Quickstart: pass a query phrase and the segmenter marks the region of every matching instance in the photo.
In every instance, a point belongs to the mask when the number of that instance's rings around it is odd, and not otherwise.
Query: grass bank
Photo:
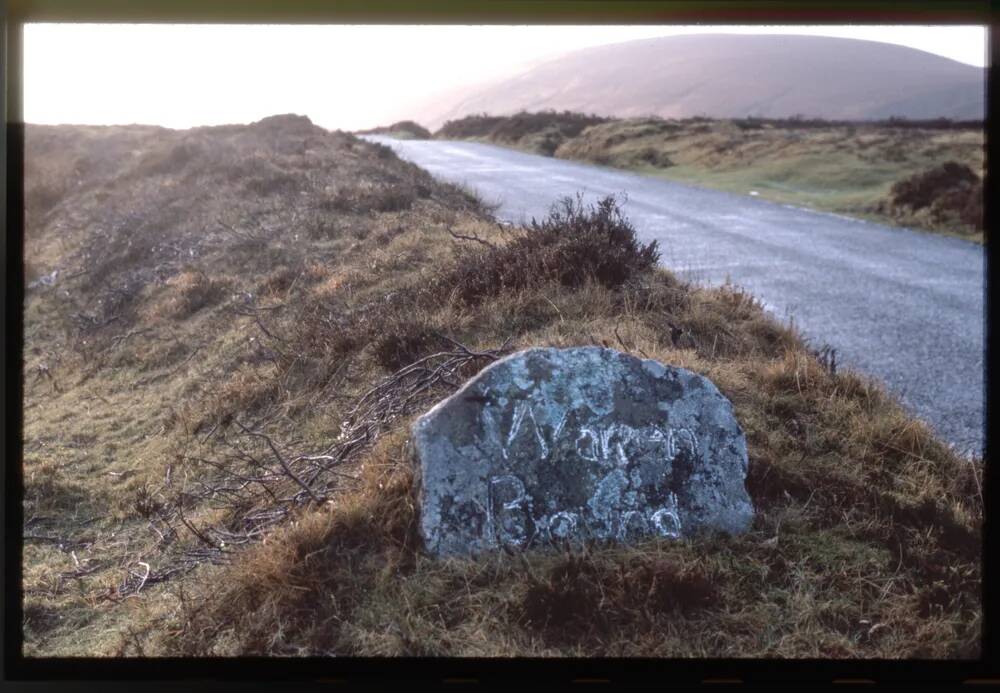
[[[982,124],[945,121],[890,121],[863,123],[794,119],[777,120],[692,118],[672,121],[658,118],[602,119],[577,114],[535,113],[501,117],[473,116],[446,123],[434,136],[447,139],[472,139],[510,146],[530,152],[620,168],[667,179],[895,225],[914,227],[982,242],[982,178],[984,171],[984,135]],[[936,185],[923,187],[924,195],[916,199],[900,190],[930,176]],[[948,162],[960,167],[962,174],[935,174]],[[559,126],[571,122],[582,126],[574,131]]]

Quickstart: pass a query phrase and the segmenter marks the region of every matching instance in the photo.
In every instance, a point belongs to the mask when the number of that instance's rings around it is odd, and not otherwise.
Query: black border
[[[4,312],[6,331],[5,414],[2,429],[7,463],[0,487],[0,500],[5,506],[3,633],[3,681],[25,690],[48,690],[55,681],[74,689],[99,683],[102,688],[166,688],[149,684],[157,680],[218,687],[223,682],[271,682],[285,680],[322,685],[381,681],[458,683],[524,679],[570,683],[643,682],[658,686],[705,682],[978,682],[1000,684],[997,641],[993,632],[997,603],[985,586],[995,579],[996,541],[991,522],[996,474],[988,464],[985,471],[986,523],[984,530],[983,650],[979,661],[885,660],[778,660],[745,659],[705,660],[596,659],[240,658],[230,659],[130,658],[22,658],[21,651],[22,472],[21,467],[22,394],[23,208],[23,119],[20,112],[22,21],[221,23],[636,24],[702,23],[711,24],[990,24],[990,65],[995,64],[998,50],[992,39],[996,23],[995,3],[939,0],[934,2],[815,2],[712,0],[621,0],[491,0],[406,2],[399,0],[343,0],[335,4],[292,0],[280,4],[251,0],[235,5],[219,0],[154,0],[140,3],[123,0],[14,0],[8,3],[2,37],[5,126],[4,210],[7,233]],[[987,157],[985,225],[992,238],[999,216],[991,200],[1000,199],[989,162],[1000,160],[990,126],[997,86],[993,70],[987,70]],[[996,305],[990,298],[993,268],[991,243],[984,246],[986,324],[985,422],[989,420],[990,396],[996,388],[989,369],[990,337]],[[992,446],[988,432],[984,448],[988,460]]]

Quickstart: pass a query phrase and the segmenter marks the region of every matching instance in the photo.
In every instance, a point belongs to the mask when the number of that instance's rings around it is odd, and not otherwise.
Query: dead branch
[[[837,367],[836,358],[837,350],[829,345],[825,345],[821,348],[813,352],[813,354],[823,368],[830,376],[835,376]]]
[[[71,571],[60,572],[59,577],[63,579],[81,579],[86,576],[90,575],[106,567],[106,563],[94,561],[92,564],[85,566],[81,564],[77,565],[75,569]],[[88,564],[94,559],[85,559]]]
[[[313,491],[291,468],[280,453],[271,437],[261,432],[251,430],[246,427],[238,420],[234,419],[234,421],[237,425],[245,434],[261,438],[265,441],[286,474],[296,482],[312,499],[316,504],[320,504],[324,501],[316,495]]]
[[[179,519],[192,533],[197,538],[205,544],[214,549],[218,549],[218,546],[195,528],[184,516],[181,508],[178,504],[177,509]]]
[[[496,250],[497,246],[476,235],[467,235],[459,234],[449,227],[448,232],[453,238],[460,240],[471,241],[477,242],[486,246],[492,250]]]
[[[139,335],[147,333],[152,331],[152,328],[142,328],[144,329],[133,330],[117,336],[111,340],[110,348],[115,348],[122,344],[131,338]]]

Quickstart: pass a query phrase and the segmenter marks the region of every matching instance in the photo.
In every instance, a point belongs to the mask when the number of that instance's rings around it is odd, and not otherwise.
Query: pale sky
[[[131,123],[154,124],[174,128],[248,122],[279,113],[305,114],[323,128],[351,130],[382,125],[408,117],[413,106],[462,86],[515,74],[531,65],[579,48],[651,37],[695,33],[805,34],[875,40],[912,47],[976,66],[986,65],[986,28],[982,26],[774,26],[413,26],[169,25],[29,24],[24,27],[24,120],[30,123],[122,124]]]

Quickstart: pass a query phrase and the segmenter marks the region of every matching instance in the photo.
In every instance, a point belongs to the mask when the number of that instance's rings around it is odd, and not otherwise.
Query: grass
[[[981,211],[975,214],[975,202],[982,199],[944,200],[943,205],[971,210],[967,213],[930,213],[892,202],[892,188],[910,177],[924,175],[951,160],[981,176],[984,170],[984,144],[982,124],[945,121],[916,121],[892,120],[873,123],[751,119],[721,120],[702,118],[667,120],[656,118],[610,119],[593,123],[562,139],[552,151],[543,151],[524,139],[505,138],[495,134],[514,124],[514,118],[474,116],[442,128],[435,136],[480,139],[545,154],[636,171],[674,181],[742,194],[754,194],[767,200],[957,236],[978,242],[983,240]],[[537,129],[544,127],[544,113],[534,114]],[[489,120],[490,128],[474,127]]]
[[[407,421],[392,429],[362,461],[362,484],[347,503],[305,512],[295,525],[244,556],[211,583],[227,585],[221,594],[214,588],[186,612],[180,643],[184,654],[304,654],[478,656],[537,655],[868,657],[974,657],[978,646],[978,509],[973,468],[958,461],[883,393],[853,374],[830,375],[788,332],[768,322],[744,294],[718,291],[693,293],[658,271],[630,289],[613,290],[594,283],[577,292],[556,282],[482,305],[497,317],[475,333],[496,339],[521,315],[522,344],[568,345],[601,342],[706,373],[731,398],[749,439],[752,466],[747,485],[759,513],[750,534],[737,538],[714,537],[677,543],[651,542],[632,547],[594,546],[573,554],[490,555],[476,560],[433,561],[419,551],[413,466],[406,450]],[[666,307],[695,347],[679,349],[664,343],[660,316]]]
[[[767,316],[753,297],[732,287],[699,289],[656,267],[655,247],[641,245],[613,199],[591,208],[569,199],[530,229],[501,228],[471,196],[364,142],[287,117],[246,126],[151,133],[140,149],[166,151],[195,136],[204,152],[177,168],[147,167],[143,156],[61,198],[28,228],[27,257],[43,274],[60,267],[66,280],[28,292],[25,311],[25,653],[31,656],[365,655],[967,658],[979,655],[983,460],[960,460],[880,388],[853,372],[830,372],[796,333]],[[438,383],[408,406],[388,389],[391,414],[331,477],[321,504],[305,499],[254,539],[190,564],[205,547],[198,535],[237,542],[242,518],[300,490],[240,425],[266,432],[288,460],[330,449],[369,390],[456,341],[480,352],[509,341],[509,348],[598,344],[693,370],[710,378],[732,402],[749,444],[747,487],[758,513],[749,534],[620,546],[595,544],[571,553],[494,554],[474,559],[433,560],[420,551],[416,479],[407,437],[411,420],[481,366],[470,361],[451,384]],[[27,152],[84,151],[116,139],[63,128],[29,130]],[[259,164],[239,176],[214,161],[244,161],[250,152],[297,182],[263,198],[247,190]],[[277,475],[253,490],[223,489],[228,478],[264,470]],[[31,148],[51,138],[75,143],[71,149]],[[408,207],[381,201],[411,191]],[[183,215],[169,212],[174,195],[185,202]],[[100,262],[102,277],[75,274]]]

